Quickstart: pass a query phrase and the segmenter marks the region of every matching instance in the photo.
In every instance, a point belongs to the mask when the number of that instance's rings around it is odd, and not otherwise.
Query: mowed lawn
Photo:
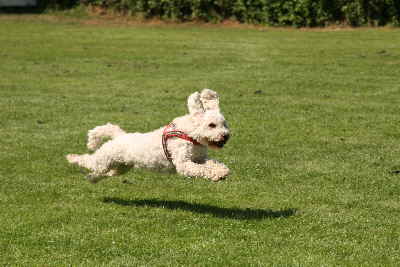
[[[400,255],[400,29],[301,30],[260,28],[254,29],[188,25],[118,25],[80,20],[56,20],[2,15],[0,22],[0,265],[13,266],[264,266],[272,265],[305,266],[399,266]],[[124,175],[93,185],[87,182],[83,171],[67,163],[64,156],[69,153],[86,153],[86,134],[89,129],[112,121],[128,131],[149,131],[167,124],[175,117],[185,114],[187,95],[204,87],[219,91],[222,110],[232,130],[232,138],[224,149],[209,154],[230,167],[233,174],[226,180],[218,183],[143,170],[132,170]]]

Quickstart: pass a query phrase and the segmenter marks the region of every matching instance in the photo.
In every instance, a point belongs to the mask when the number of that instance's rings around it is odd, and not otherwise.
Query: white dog
[[[201,93],[196,92],[189,96],[187,103],[189,114],[176,118],[169,125],[148,133],[127,133],[118,126],[109,123],[105,125],[96,127],[88,132],[88,140],[87,147],[91,150],[97,150],[92,154],[77,155],[73,154],[66,155],[68,161],[90,170],[89,181],[95,183],[106,177],[117,175],[127,170],[131,167],[157,169],[175,169],[180,174],[191,177],[201,177],[217,181],[224,178],[229,174],[229,170],[225,165],[207,157],[207,148],[222,148],[229,138],[229,129],[224,118],[219,109],[219,100],[217,92],[205,88]],[[100,146],[104,138],[112,138],[101,146]]]

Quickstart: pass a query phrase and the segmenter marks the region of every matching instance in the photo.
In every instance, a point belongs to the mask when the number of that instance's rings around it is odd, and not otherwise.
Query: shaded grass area
[[[165,208],[173,210],[178,210],[189,211],[194,213],[205,214],[210,214],[215,217],[237,219],[243,219],[248,220],[257,219],[272,218],[287,217],[291,216],[295,214],[295,209],[287,209],[279,211],[275,211],[263,209],[251,209],[225,208],[211,205],[207,205],[194,203],[190,203],[182,201],[173,201],[153,199],[130,200],[126,200],[118,198],[105,198],[103,201],[106,203],[113,203],[124,206],[140,206],[161,208]]]
[[[399,97],[400,31],[383,29],[329,32],[302,32],[298,31],[159,26],[84,25],[78,20],[64,22],[4,16],[0,20],[0,177],[2,184],[0,191],[0,264],[7,265],[46,266],[75,265],[94,266],[145,265],[153,266],[180,265],[222,266],[265,265],[394,265],[398,262],[400,163],[398,101]],[[69,153],[84,153],[87,130],[107,122],[114,123],[129,131],[148,131],[166,124],[175,117],[186,113],[186,96],[206,86],[220,92],[222,109],[234,134],[225,149],[210,154],[232,168],[232,176],[220,183],[137,170],[93,186],[86,182],[80,170],[67,164],[64,156]]]

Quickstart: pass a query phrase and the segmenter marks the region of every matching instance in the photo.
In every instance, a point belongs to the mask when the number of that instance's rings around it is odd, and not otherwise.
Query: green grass
[[[185,26],[113,25],[86,25],[77,20],[52,21],[48,19],[2,16],[0,23],[0,265],[21,266],[255,266],[275,265],[296,266],[396,266],[400,261],[400,175],[393,171],[400,170],[400,123],[399,110],[400,88],[400,30],[370,29],[335,31],[306,31]],[[220,92],[222,109],[234,134],[225,149],[210,154],[229,166],[233,173],[226,181],[215,183],[200,179],[189,179],[173,174],[161,174],[138,169],[94,185],[88,183],[79,169],[67,164],[64,156],[69,153],[85,153],[86,131],[107,122],[114,123],[129,131],[148,131],[166,124],[186,111],[186,99],[189,94],[206,87]]]

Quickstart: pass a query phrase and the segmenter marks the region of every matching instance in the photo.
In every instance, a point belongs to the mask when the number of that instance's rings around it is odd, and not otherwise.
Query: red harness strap
[[[165,128],[162,135],[162,144],[165,156],[172,164],[172,158],[170,152],[168,151],[167,144],[167,140],[174,137],[186,140],[194,144],[195,145],[199,145],[201,144],[183,132],[178,130],[174,130],[175,124],[173,123],[169,123]]]

